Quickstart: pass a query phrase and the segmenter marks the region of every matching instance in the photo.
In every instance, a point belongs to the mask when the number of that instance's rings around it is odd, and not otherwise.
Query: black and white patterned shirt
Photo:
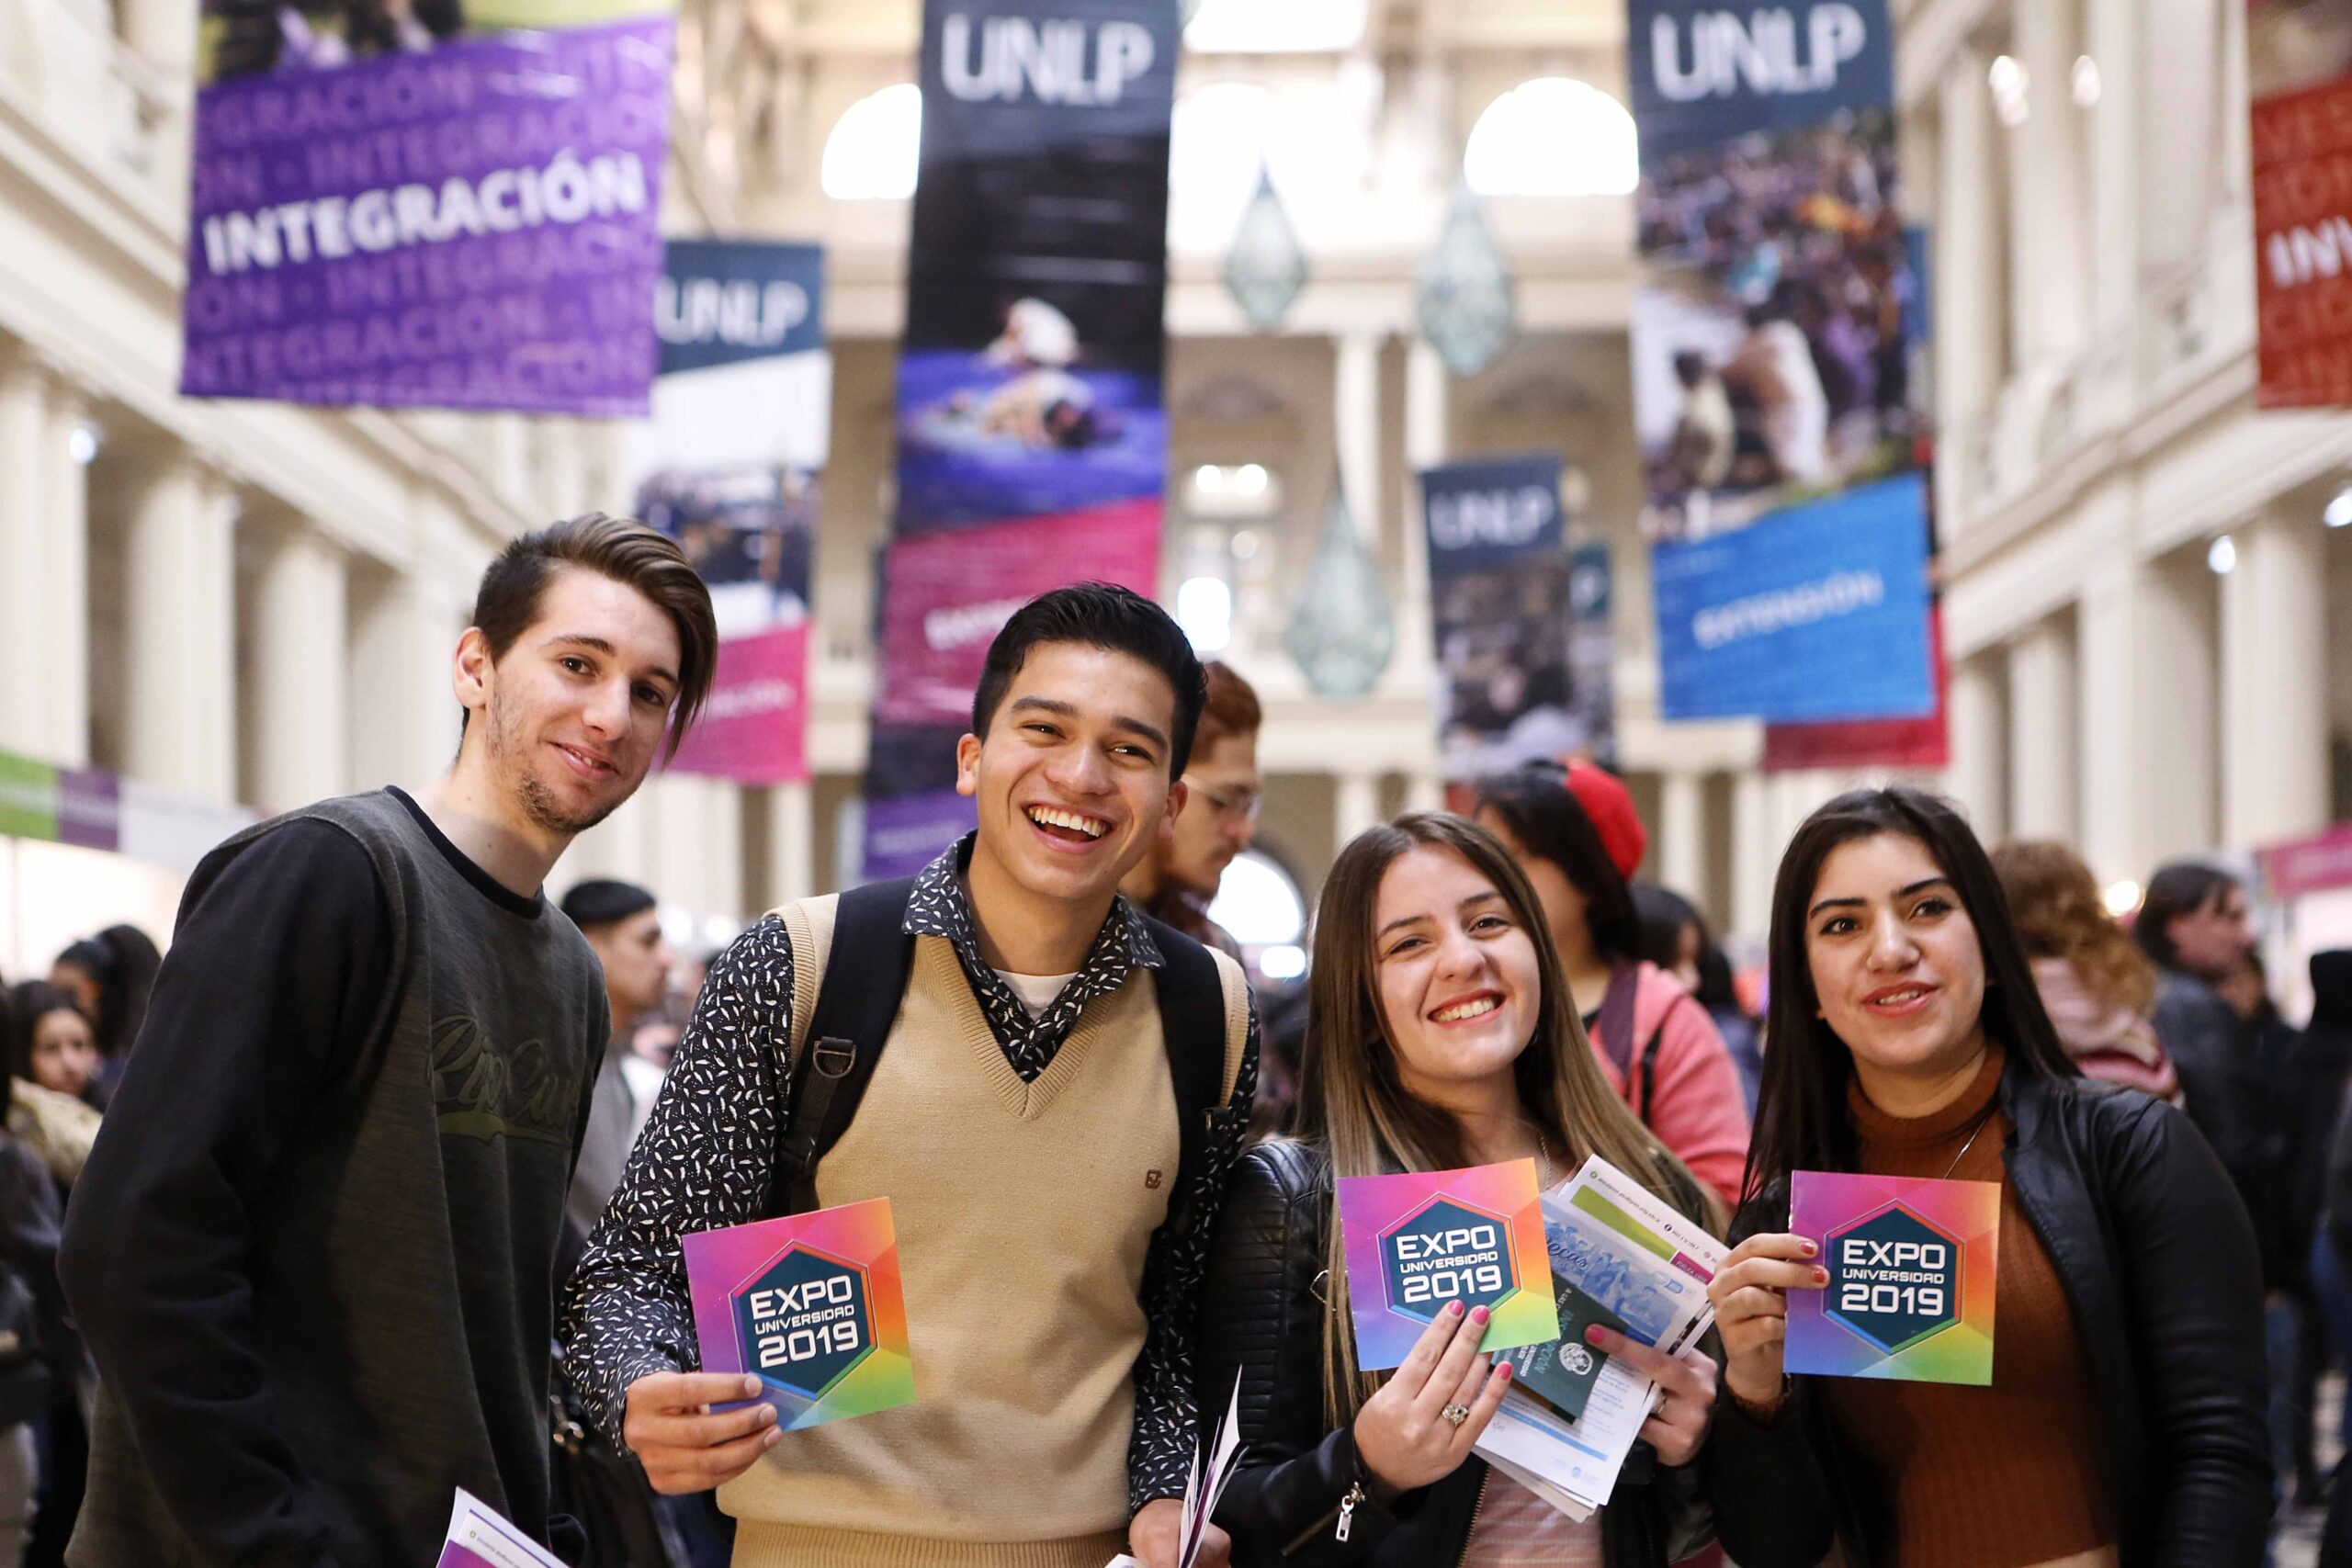
[[[713,964],[663,1089],[564,1300],[560,1326],[567,1371],[594,1419],[620,1444],[627,1387],[647,1374],[699,1366],[680,1240],[686,1234],[755,1221],[769,1187],[778,1115],[784,1106],[793,976],[791,943],[781,918],[771,915],[742,934]],[[1158,1498],[1182,1495],[1198,1437],[1193,1352],[1197,1310],[1212,1234],[1255,1097],[1260,1025],[1253,1002],[1242,1060],[1227,1115],[1219,1117],[1194,1179],[1189,1228],[1163,1224],[1150,1240],[1140,1292],[1148,1328],[1136,1371],[1136,1395],[1128,1461],[1130,1512]],[[980,953],[960,874],[973,842],[968,835],[917,878],[904,930],[950,941],[1007,1060],[1025,1082],[1046,1071],[1089,999],[1116,990],[1136,966],[1159,970],[1166,962],[1148,928],[1123,897],[1116,899],[1079,971],[1043,1014],[1035,1017]]]

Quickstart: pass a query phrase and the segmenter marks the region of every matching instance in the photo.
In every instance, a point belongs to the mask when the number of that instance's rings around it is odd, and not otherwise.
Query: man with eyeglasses
[[[1251,843],[1263,797],[1255,750],[1263,713],[1253,688],[1221,660],[1204,663],[1207,693],[1185,779],[1191,801],[1171,831],[1123,881],[1121,891],[1140,908],[1194,939],[1239,956],[1238,945],[1206,915],[1227,864]]]

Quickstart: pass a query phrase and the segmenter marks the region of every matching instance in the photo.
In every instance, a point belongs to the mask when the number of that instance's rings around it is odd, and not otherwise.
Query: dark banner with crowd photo
[[[190,396],[606,416],[643,414],[658,350],[647,307],[660,272],[659,184],[667,152],[673,5],[653,0],[424,0],[392,6],[345,0],[201,0],[181,391]]]
[[[2247,8],[2253,202],[2258,304],[2258,402],[2265,407],[2352,406],[2352,0],[2252,0]]]
[[[1167,165],[1179,33],[1177,0],[926,0],[920,72],[923,108],[919,182],[912,207],[906,322],[895,407],[898,443],[896,531],[884,562],[872,753],[867,776],[865,874],[887,877],[917,869],[972,822],[970,805],[954,794],[954,740],[968,727],[970,698],[988,644],[1019,604],[1046,589],[1091,578],[1156,591],[1166,454],[1162,388]]]
[[[1817,577],[1772,584],[1805,611],[1807,640],[1842,656],[1817,658],[1815,678],[1782,705],[1789,682],[1757,679],[1743,714],[1770,720],[1908,718],[1933,707],[1927,615],[1894,626],[1882,606],[1917,599],[1925,585],[1890,584],[1877,599],[1840,591],[1891,560],[1923,558],[1928,528],[1914,360],[1923,324],[1922,284],[1904,233],[1895,150],[1894,34],[1882,0],[1848,0],[1736,10],[1697,0],[1630,0],[1629,73],[1643,163],[1636,217],[1642,262],[1630,333],[1637,432],[1646,477],[1645,528],[1663,551],[1803,511]],[[1756,593],[1755,583],[1692,576],[1695,569],[1752,560],[1752,550],[1684,551],[1670,572],[1683,591],[1670,602],[1716,609]],[[1668,682],[1660,705],[1667,719],[1720,716],[1720,702],[1690,706],[1690,686]],[[1659,598],[1661,648],[1705,642],[1705,626],[1667,624],[1670,598]],[[1837,518],[1838,536],[1815,538],[1822,516]],[[1758,638],[1752,656],[1770,658],[1770,637]]]
[[[1440,674],[1437,719],[1443,771],[1450,782],[1476,779],[1536,760],[1580,756],[1606,762],[1613,760],[1612,639],[1610,624],[1611,570],[1605,544],[1569,547],[1561,499],[1562,460],[1550,456],[1474,460],[1430,469],[1420,474],[1430,558],[1435,653]]]
[[[652,421],[632,433],[638,515],[676,537],[710,588],[721,640],[716,680],[700,721],[679,754],[677,768],[758,785],[806,780],[810,576],[820,473],[829,444],[831,376],[821,327],[823,253],[812,244],[682,240],[668,245],[653,311],[662,369],[652,394]]]

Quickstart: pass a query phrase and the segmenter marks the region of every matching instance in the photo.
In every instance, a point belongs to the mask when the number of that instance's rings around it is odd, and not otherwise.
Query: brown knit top
[[[1834,1426],[1889,1499],[1894,1535],[1886,1562],[1896,1568],[2025,1568],[2094,1551],[2115,1540],[2101,1467],[2095,1393],[2061,1281],[2038,1237],[2017,1206],[2001,1155],[2011,1128],[1996,1100],[2005,1055],[1995,1046],[1965,1093],[1930,1116],[1902,1120],[1879,1111],[1851,1084],[1849,1106],[1862,1173],[1999,1182],[2001,1192],[1993,1382],[1987,1387],[1849,1378],[1815,1380]]]

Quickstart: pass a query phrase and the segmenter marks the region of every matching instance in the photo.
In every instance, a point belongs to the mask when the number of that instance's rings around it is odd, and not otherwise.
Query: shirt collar
[[[917,875],[902,929],[910,935],[932,935],[947,939],[968,956],[977,956],[978,942],[964,878],[978,836],[976,832],[966,834]],[[1115,953],[1120,972],[1137,966],[1157,970],[1165,966],[1165,957],[1147,924],[1123,894],[1115,898],[1079,972],[1085,973]]]

